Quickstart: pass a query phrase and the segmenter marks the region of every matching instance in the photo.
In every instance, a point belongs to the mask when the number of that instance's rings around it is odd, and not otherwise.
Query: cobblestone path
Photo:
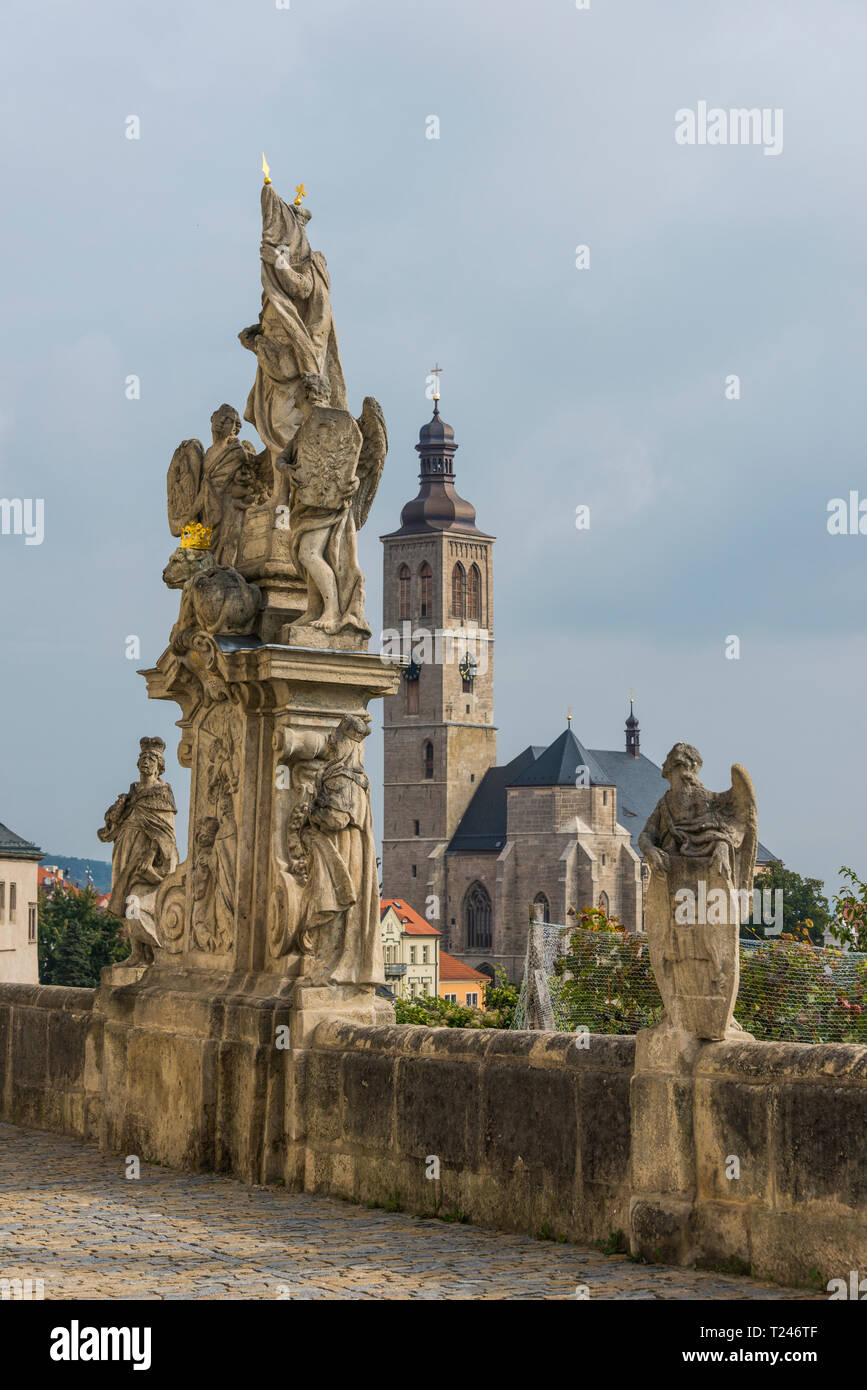
[[[126,1179],[123,1158],[103,1155],[90,1145],[51,1134],[0,1124],[0,1279],[43,1279],[45,1299],[575,1299],[577,1286],[586,1286],[590,1299],[807,1299],[821,1296],[725,1275],[635,1264],[622,1256],[605,1257],[595,1250],[356,1206],[329,1198],[290,1193],[279,1187],[249,1187],[224,1176],[186,1174],[143,1164],[139,1180]]]

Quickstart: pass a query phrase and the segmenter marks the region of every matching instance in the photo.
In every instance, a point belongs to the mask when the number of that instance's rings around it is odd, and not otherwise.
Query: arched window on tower
[[[399,620],[411,620],[411,576],[409,567],[405,564],[400,567],[399,574]]]
[[[452,590],[451,615],[462,623],[465,619],[466,613],[467,587],[466,573],[462,565],[459,561],[454,567],[452,574]]]
[[[432,742],[427,741],[424,746],[424,778],[427,780],[432,780],[434,775],[434,750]]]
[[[432,594],[432,569],[428,563],[424,562],[419,569],[420,583],[420,617],[426,617],[432,616],[433,605]]]
[[[597,906],[601,910],[608,916],[610,915],[609,899],[606,892],[602,891],[599,895]]]
[[[464,917],[466,946],[466,950],[481,949],[487,950],[492,948],[492,919],[491,902],[488,892],[482,884],[477,881],[468,888],[464,901]]]
[[[550,923],[550,907],[548,899],[544,893],[540,892],[536,894],[533,903],[534,907],[542,907],[542,921],[546,923]]]
[[[467,577],[466,619],[481,624],[481,576],[477,564],[472,564]]]

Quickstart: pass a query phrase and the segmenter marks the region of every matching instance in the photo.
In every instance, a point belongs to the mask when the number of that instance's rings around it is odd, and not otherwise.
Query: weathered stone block
[[[475,1167],[479,1160],[480,1066],[474,1062],[462,1060],[429,1060],[425,1058],[400,1058],[397,1075],[397,1146],[400,1153],[416,1158],[422,1165],[427,1155],[435,1155],[445,1164]]]
[[[342,1112],[343,1135],[347,1139],[385,1150],[391,1149],[393,1143],[395,1080],[396,1059],[375,1053],[345,1053],[343,1057],[342,1085],[343,1089]]]

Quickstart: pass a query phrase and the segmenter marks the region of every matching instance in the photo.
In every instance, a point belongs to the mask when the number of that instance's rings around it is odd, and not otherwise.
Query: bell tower
[[[437,388],[432,419],[422,427],[416,449],[420,458],[419,493],[402,509],[400,529],[381,537],[384,546],[383,629],[409,660],[398,693],[384,701],[384,819],[382,861],[383,896],[402,898],[436,924],[437,912],[425,911],[428,898],[444,892],[442,855],[486,771],[496,763],[496,730],[493,723],[493,680],[494,676],[492,538],[477,528],[475,508],[455,490],[454,456],[458,447],[452,427],[441,419]]]

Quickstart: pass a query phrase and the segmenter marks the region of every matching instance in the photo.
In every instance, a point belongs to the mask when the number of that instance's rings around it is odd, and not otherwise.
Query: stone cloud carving
[[[646,906],[646,925],[651,961],[665,1008],[657,1031],[678,1030],[699,1039],[716,1040],[747,1036],[732,1016],[739,983],[739,928],[750,912],[757,842],[757,814],[753,785],[748,773],[739,764],[731,768],[732,787],[722,794],[708,791],[698,779],[702,758],[693,746],[679,742],[670,751],[661,770],[671,786],[654,809],[638,841],[651,871]]]

